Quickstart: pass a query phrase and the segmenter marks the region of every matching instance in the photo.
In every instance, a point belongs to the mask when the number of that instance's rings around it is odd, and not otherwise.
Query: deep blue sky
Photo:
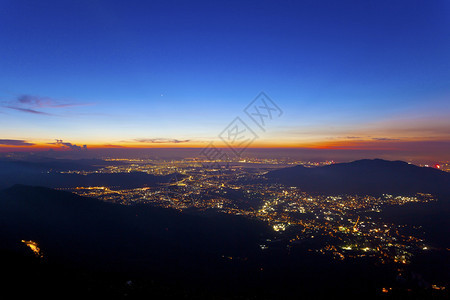
[[[405,140],[430,138],[447,141],[450,93],[450,1],[152,1],[40,1],[2,0],[0,4],[0,64],[1,138],[42,142],[56,138],[85,143],[121,143],[138,139],[164,138],[204,142],[215,137],[261,91],[265,91],[285,112],[281,119],[274,121],[264,138],[269,142],[305,143],[334,140],[351,137]],[[427,132],[416,128],[417,124],[428,124]]]

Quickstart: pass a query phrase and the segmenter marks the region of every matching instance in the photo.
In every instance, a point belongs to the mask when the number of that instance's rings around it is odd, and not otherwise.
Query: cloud
[[[63,142],[63,140],[58,139],[57,138],[55,143],[50,143],[48,144],[57,145],[61,147],[61,148],[73,150],[79,151],[80,150],[87,150],[87,146],[86,145],[80,146],[67,142]]]
[[[383,141],[397,141],[401,139],[389,138],[381,137],[383,138],[372,138],[372,140]]]
[[[65,107],[78,106],[82,104],[66,103],[62,103],[59,101],[55,99],[47,97],[43,97],[30,95],[22,95],[18,97],[17,98],[17,102],[26,105],[36,108],[58,108]]]
[[[102,147],[109,148],[125,148],[124,146],[111,144],[105,144],[101,146],[104,146]]]
[[[10,106],[4,106],[7,108],[24,112],[29,113],[35,114],[48,115],[52,115],[50,114],[45,112],[39,111],[33,109],[25,108]]]
[[[77,106],[88,105],[86,104],[67,103],[53,98],[47,97],[43,97],[34,95],[22,94],[14,99],[6,102],[3,106],[4,107],[27,113],[46,115],[54,115],[49,113],[42,111],[42,109],[49,109],[64,108]]]
[[[35,144],[27,142],[28,141],[22,140],[18,140],[4,139],[0,139],[0,145],[17,146],[31,146],[35,145]]]
[[[188,139],[186,140],[171,139],[165,138],[145,138],[143,139],[135,139],[135,141],[143,143],[184,143],[192,141]]]
[[[49,98],[43,98],[35,96],[27,95],[22,95],[18,97],[17,98],[17,102],[22,104],[29,105],[35,107],[44,107],[51,103],[53,101]]]

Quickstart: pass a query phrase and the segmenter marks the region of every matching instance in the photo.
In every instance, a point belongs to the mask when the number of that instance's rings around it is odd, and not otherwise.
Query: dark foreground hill
[[[172,297],[187,299],[274,299],[287,298],[326,299],[340,295],[350,298],[365,298],[380,295],[381,286],[395,286],[396,269],[386,265],[374,265],[372,260],[348,261],[335,261],[328,257],[303,249],[287,249],[283,241],[265,252],[258,246],[268,239],[276,240],[274,233],[263,223],[241,217],[216,213],[200,214],[189,214],[167,209],[144,206],[123,206],[44,188],[17,185],[0,192],[0,262],[4,276],[0,283],[0,293],[18,293],[25,291],[33,296],[55,296],[70,295],[75,296],[128,297],[165,299]],[[434,292],[429,289],[423,289],[413,280],[408,292],[402,287],[403,292],[391,296],[413,295],[419,299]],[[44,258],[35,257],[21,240],[37,242]]]
[[[420,192],[424,193],[443,194],[450,195],[450,174],[436,169],[420,167],[400,161],[389,161],[378,159],[370,160],[366,159],[347,163],[342,163],[319,167],[309,168],[298,166],[271,171],[266,175],[269,180],[291,186],[295,186],[309,192],[332,193],[346,193],[353,194],[357,193],[370,194],[395,193],[410,194]]]
[[[146,206],[124,206],[105,202],[91,198],[80,197],[74,194],[43,188],[18,185],[0,192],[0,218],[2,233],[9,241],[28,240],[38,240],[45,251],[53,256],[59,256],[75,261],[109,265],[111,258],[119,264],[123,263],[138,268],[150,261],[153,267],[158,264],[167,269],[163,258],[170,259],[172,253],[182,254],[185,258],[201,255],[218,257],[225,256],[244,256],[258,249],[258,241],[268,233],[268,227],[263,223],[249,220],[242,217],[217,214],[202,216],[183,214],[175,210]],[[95,261],[89,262],[90,257],[95,257]],[[180,260],[180,264],[187,263]]]

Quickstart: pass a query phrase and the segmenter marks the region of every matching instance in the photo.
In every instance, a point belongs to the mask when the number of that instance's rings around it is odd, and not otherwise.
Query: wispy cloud
[[[184,140],[175,139],[163,138],[143,138],[141,139],[135,139],[135,141],[142,143],[184,143],[192,141],[188,139]]]
[[[61,147],[61,148],[73,150],[87,150],[87,145],[79,146],[78,145],[67,142],[62,141],[64,140],[56,139],[56,142],[52,143],[48,143],[52,145],[57,145]]]
[[[4,107],[15,110],[28,113],[44,115],[53,115],[45,112],[39,111],[33,109],[27,108],[18,107],[10,106],[4,106]]]
[[[18,97],[17,97],[16,101],[19,103],[30,106],[36,108],[55,108],[70,107],[84,105],[86,104],[66,103],[62,102],[59,100],[53,98],[47,97],[43,97],[31,95],[22,95]]]
[[[44,97],[33,95],[23,94],[11,100],[7,101],[3,101],[3,107],[27,113],[37,114],[44,115],[55,115],[42,110],[53,109],[73,107],[79,106],[90,105],[88,104],[76,103],[72,103],[48,97]]]
[[[35,145],[35,144],[28,142],[24,140],[20,140],[6,139],[0,139],[0,145],[17,146],[31,146]]]
[[[102,145],[104,148],[125,148],[124,146],[111,144],[106,144]]]
[[[372,140],[381,141],[398,141],[401,139],[394,138],[390,138],[383,137],[379,138],[372,138]]]

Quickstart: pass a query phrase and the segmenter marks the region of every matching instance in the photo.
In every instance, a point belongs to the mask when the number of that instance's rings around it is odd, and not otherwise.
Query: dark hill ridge
[[[0,192],[0,238],[3,247],[17,245],[22,240],[33,240],[38,242],[50,259],[56,258],[71,262],[98,266],[120,268],[125,265],[128,269],[138,270],[150,267],[168,272],[173,268],[189,268],[200,260],[221,261],[223,256],[246,256],[259,249],[259,241],[271,231],[265,224],[242,217],[215,213],[207,216],[185,214],[174,210],[147,206],[126,206],[103,202],[97,199],[81,197],[74,194],[45,188],[17,185]]]
[[[177,180],[184,178],[183,174],[158,175],[148,174],[144,172],[116,173],[95,173],[86,175],[76,174],[65,174],[54,172],[50,173],[31,173],[11,174],[5,173],[0,175],[0,188],[5,188],[17,184],[36,186],[43,186],[51,188],[70,188],[92,186],[99,186],[116,187],[124,189],[157,186],[161,184],[166,184],[176,176]]]
[[[123,165],[127,164],[126,162],[116,161],[106,161],[99,159],[80,159],[76,160],[64,159],[38,158],[32,158],[21,160],[19,160],[0,158],[0,174],[17,174],[26,173],[30,174],[37,173],[46,173],[50,171],[60,172],[63,171],[95,171],[102,167],[110,165]]]
[[[415,193],[419,192],[450,195],[450,174],[436,169],[430,168],[420,167],[401,161],[390,161],[378,159],[371,160],[365,159],[347,163],[342,163],[319,167],[309,168],[298,166],[272,171],[265,175],[269,180],[291,186],[295,186],[309,192],[336,193],[359,193],[370,194],[393,193]]]
[[[269,238],[274,240],[274,233],[265,224],[242,217],[213,213],[206,215],[181,213],[174,210],[144,206],[123,206],[46,188],[17,185],[0,192],[0,262],[4,273],[9,275],[0,282],[1,291],[15,293],[25,288],[37,295],[79,294],[83,296],[100,296],[111,295],[115,298],[134,295],[136,299],[147,298],[164,299],[267,299],[296,298],[299,294],[308,299],[330,299],[340,293],[348,298],[373,298],[383,286],[392,286],[396,273],[388,273],[384,266],[375,266],[370,260],[359,263],[346,263],[303,249],[284,250],[284,246],[269,251],[260,249],[259,244]],[[20,240],[32,240],[38,242],[44,255],[43,259],[35,258]]]
[[[63,171],[95,171],[107,165],[123,165],[127,163],[123,162],[113,162],[96,159],[85,159],[75,160],[37,158],[32,160],[16,160],[0,159],[0,189],[4,189],[16,184],[54,188],[70,188],[84,186],[100,186],[117,187],[125,189],[130,188],[137,188],[141,187],[154,186],[167,183],[174,175],[164,176],[160,176],[149,174],[143,172],[103,173],[92,173],[87,175],[60,173]],[[177,174],[178,178],[183,178],[183,175]]]

